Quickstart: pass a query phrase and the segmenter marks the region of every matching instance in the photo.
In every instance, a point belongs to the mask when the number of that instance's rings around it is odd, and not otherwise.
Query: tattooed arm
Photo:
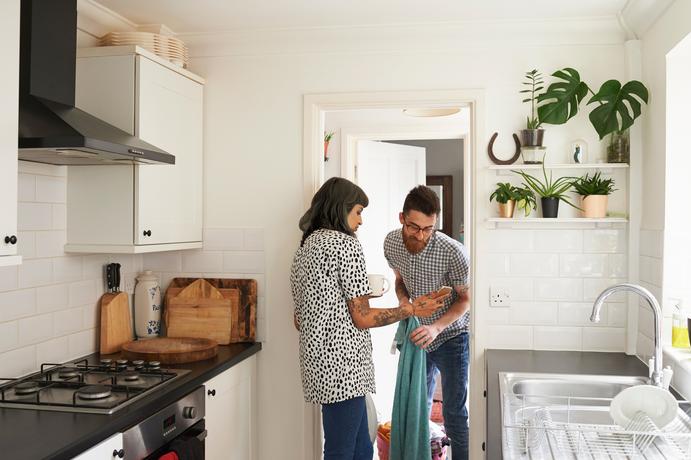
[[[412,303],[408,302],[394,308],[373,308],[369,306],[369,296],[358,297],[348,301],[348,306],[351,317],[355,326],[359,329],[366,329],[375,327],[379,327],[394,323],[413,315],[420,316],[429,316],[444,305],[444,301],[448,295],[438,295],[434,293],[416,298]]]

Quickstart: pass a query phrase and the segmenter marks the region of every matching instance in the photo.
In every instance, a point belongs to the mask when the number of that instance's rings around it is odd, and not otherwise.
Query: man
[[[446,286],[454,287],[452,294],[446,301],[444,307],[428,318],[419,318],[421,325],[411,333],[410,338],[413,343],[427,351],[428,408],[431,408],[437,372],[441,372],[444,424],[447,435],[451,440],[452,455],[455,460],[468,459],[468,415],[466,407],[469,360],[468,334],[469,318],[469,262],[466,250],[462,244],[435,229],[440,209],[439,198],[433,190],[421,185],[411,190],[404,201],[403,210],[398,216],[403,228],[389,232],[384,243],[385,256],[396,277],[396,292],[400,305],[404,305],[419,296]]]

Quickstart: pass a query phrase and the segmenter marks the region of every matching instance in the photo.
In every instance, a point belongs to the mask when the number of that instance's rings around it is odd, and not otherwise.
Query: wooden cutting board
[[[167,300],[164,315],[168,337],[191,337],[212,339],[220,344],[230,344],[232,323],[231,318],[231,305],[234,299],[230,298],[224,298],[220,291],[203,279],[199,279],[184,288],[174,296],[166,296]],[[239,294],[234,298],[239,302]]]
[[[123,292],[104,293],[100,300],[100,354],[107,354],[115,353],[121,350],[122,345],[131,341],[133,336],[128,295]]]
[[[158,361],[163,364],[177,364],[203,360],[216,356],[218,349],[217,343],[213,340],[200,338],[155,338],[151,339],[133,341],[123,344],[122,349],[124,357],[131,360],[139,359],[147,361]]]
[[[224,298],[231,300],[231,320],[230,343],[249,342],[255,342],[256,330],[257,280],[249,279],[202,278],[218,290]],[[166,312],[171,299],[179,295],[184,289],[200,280],[200,278],[173,278],[166,292],[165,298]]]

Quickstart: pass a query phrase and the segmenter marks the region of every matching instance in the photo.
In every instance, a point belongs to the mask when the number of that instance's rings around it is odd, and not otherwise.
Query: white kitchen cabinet
[[[203,79],[138,47],[99,47],[78,50],[76,85],[76,106],[174,155],[175,165],[70,166],[68,171],[67,192],[67,252],[137,253],[197,248],[202,244],[202,217]]]
[[[256,458],[256,394],[255,390],[256,370],[256,358],[252,356],[215,377],[205,383],[206,393],[206,412],[205,421],[208,435],[205,441],[206,460],[252,460]]]
[[[17,195],[18,159],[17,155],[18,141],[18,99],[19,77],[19,28],[20,4],[19,0],[14,0],[0,3],[0,55],[6,69],[0,78],[0,134],[0,266],[15,265],[21,263],[21,257],[17,255]]]
[[[123,436],[121,433],[117,433],[109,438],[84,452],[76,457],[72,460],[110,460],[124,458],[123,443]],[[123,457],[119,456],[123,453]]]

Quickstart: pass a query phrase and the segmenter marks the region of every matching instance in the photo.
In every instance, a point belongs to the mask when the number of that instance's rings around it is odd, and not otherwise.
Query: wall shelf
[[[630,165],[625,163],[591,163],[587,164],[545,164],[545,169],[551,169],[555,170],[564,169],[562,170],[571,169],[625,169],[630,167]],[[542,164],[512,164],[510,165],[491,165],[487,168],[491,170],[510,170],[514,169],[519,170],[542,169]]]
[[[488,218],[486,222],[489,228],[496,228],[497,226],[510,227],[541,228],[547,226],[556,226],[561,227],[568,226],[581,228],[582,227],[609,227],[615,224],[627,224],[629,219],[621,217],[589,218],[565,217],[567,218],[505,218],[495,217],[493,218]]]

